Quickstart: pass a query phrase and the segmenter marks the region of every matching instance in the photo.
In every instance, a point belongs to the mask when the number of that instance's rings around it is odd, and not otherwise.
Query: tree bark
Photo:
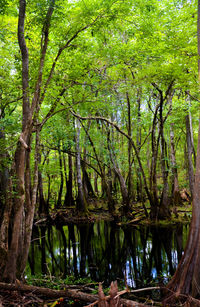
[[[68,180],[66,180],[66,187],[67,191],[65,197],[65,201],[64,203],[66,207],[70,207],[75,205],[74,199],[73,196],[73,168],[72,157],[69,153],[68,155]]]
[[[190,123],[189,114],[187,114],[185,118],[186,124],[186,134],[187,148],[188,166],[188,170],[189,184],[191,196],[191,198],[193,198],[194,180],[194,173],[193,166],[192,155],[193,151],[191,137]]]
[[[115,172],[119,180],[121,192],[123,203],[123,210],[124,214],[127,214],[131,212],[130,202],[129,200],[128,189],[127,189],[125,181],[123,176],[122,175],[113,153],[112,148],[111,150],[110,132],[108,129],[107,133],[108,151],[109,149],[110,158]]]
[[[177,166],[176,162],[175,149],[174,135],[174,131],[173,129],[174,125],[175,124],[171,123],[170,128],[170,138],[171,152],[171,156],[172,174],[172,196],[173,204],[176,205],[181,205],[182,203],[182,201],[179,189],[178,176]]]
[[[78,190],[78,194],[76,202],[76,207],[78,212],[85,213],[87,212],[87,205],[86,200],[84,195],[82,179],[81,172],[81,162],[80,143],[80,123],[78,119],[76,122],[77,128],[76,133],[76,150],[77,154],[76,159],[77,179]]]
[[[5,253],[5,257],[3,257],[1,264],[3,272],[1,276],[1,279],[12,282],[15,281],[16,277],[21,278],[27,261],[31,235],[34,212],[36,200],[38,177],[38,154],[39,146],[37,140],[39,136],[39,128],[36,132],[36,139],[35,160],[33,182],[33,187],[30,186],[30,148],[33,122],[37,117],[39,110],[39,98],[43,72],[44,63],[48,42],[48,33],[55,0],[51,0],[43,29],[44,39],[42,39],[41,56],[39,66],[38,77],[36,83],[31,106],[29,100],[29,56],[24,33],[24,29],[26,6],[26,0],[19,0],[19,7],[18,30],[18,41],[21,53],[22,61],[22,82],[23,96],[22,119],[22,131],[16,147],[13,170],[15,180],[13,190],[17,195],[12,202],[12,211],[11,236],[10,244],[8,244],[8,249]]]
[[[192,219],[188,238],[185,250],[181,260],[175,273],[171,281],[168,283],[167,288],[169,291],[167,297],[164,302],[167,304],[173,301],[178,297],[182,297],[183,300],[186,295],[191,295],[195,297],[199,292],[200,278],[200,268],[199,264],[200,260],[200,212],[199,208],[200,200],[200,120],[199,122],[198,144],[197,153],[197,159],[195,179],[194,189],[193,196],[193,206]]]
[[[190,295],[194,297],[199,296],[200,276],[200,216],[200,212],[199,208],[200,204],[200,118],[199,120],[198,142],[197,149],[196,169],[193,193],[192,221],[191,222],[189,234],[186,246],[183,255],[175,273],[172,279],[167,286],[168,291],[167,296],[164,301],[164,304],[173,303],[179,298],[185,301],[188,295]],[[198,0],[198,21],[197,25],[198,45],[198,67],[199,87],[200,85],[200,0]]]
[[[127,177],[128,185],[128,195],[129,201],[133,198],[134,198],[133,186],[132,179],[132,163],[131,159],[132,149],[131,141],[129,139],[128,141],[128,175],[128,179]],[[127,91],[126,94],[127,105],[128,117],[128,134],[130,138],[132,137],[131,120],[131,110],[130,103],[129,94]]]
[[[57,208],[60,208],[62,205],[62,194],[64,182],[63,174],[62,165],[63,164],[62,159],[60,147],[60,143],[58,147],[59,160],[60,176],[60,186],[58,195],[57,204]]]

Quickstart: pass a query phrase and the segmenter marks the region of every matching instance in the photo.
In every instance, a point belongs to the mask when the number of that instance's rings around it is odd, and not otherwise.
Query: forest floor
[[[113,306],[120,307],[119,300],[122,306],[135,306],[140,307],[157,306],[161,306],[161,302],[159,301],[160,295],[160,287],[155,287],[147,288],[139,290],[142,294],[135,293],[126,287],[122,289],[118,289],[117,283],[111,283],[110,287],[103,290],[101,284],[97,286],[97,283],[90,283],[69,285],[56,282],[60,289],[58,290],[52,289],[52,286],[55,286],[53,280],[51,280],[51,288],[35,286],[36,280],[33,279],[31,285],[23,284],[18,281],[14,284],[8,284],[0,283],[0,306],[40,306],[48,307],[61,306],[72,306],[77,307],[86,306],[88,307],[97,306],[106,307]],[[101,306],[97,304],[101,302]],[[48,277],[46,277],[45,283]]]
[[[48,216],[41,216],[36,218],[35,223],[37,225],[42,224],[48,222],[55,224],[63,225],[69,223],[91,223],[102,220],[106,221],[115,221],[119,225],[127,225],[125,224],[134,225],[159,225],[167,225],[181,223],[189,223],[191,219],[192,213],[192,207],[190,202],[184,202],[184,204],[180,206],[174,206],[170,208],[171,213],[171,217],[167,219],[161,220],[156,220],[152,221],[150,218],[150,207],[145,204],[147,210],[148,216],[145,214],[144,205],[140,203],[133,203],[131,207],[133,208],[127,217],[123,214],[121,205],[117,205],[115,212],[113,215],[110,214],[108,209],[105,205],[105,202],[101,200],[90,200],[87,213],[83,214],[77,213],[74,207],[68,208],[61,208],[56,210],[52,210]]]

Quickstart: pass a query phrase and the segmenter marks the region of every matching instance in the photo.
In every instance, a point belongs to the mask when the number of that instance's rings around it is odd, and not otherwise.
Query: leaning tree
[[[21,73],[22,85],[22,113],[21,132],[18,138],[15,151],[11,170],[9,175],[6,179],[7,183],[6,195],[4,204],[2,206],[2,192],[0,195],[0,280],[12,282],[22,277],[26,266],[31,238],[32,228],[36,201],[38,182],[38,167],[40,160],[40,133],[43,126],[46,122],[54,113],[68,87],[72,86],[69,80],[66,82],[66,75],[68,71],[61,70],[65,61],[70,62],[70,56],[67,57],[69,50],[79,47],[73,44],[81,35],[109,13],[115,14],[115,10],[111,13],[112,4],[121,5],[121,1],[108,1],[105,6],[103,1],[88,1],[89,10],[80,0],[76,5],[63,0],[61,7],[61,2],[57,0],[41,1],[33,1],[19,0],[18,23],[18,42],[21,54],[22,69]],[[40,110],[45,101],[48,105],[48,113],[41,118],[40,114]],[[31,169],[33,155],[30,151],[34,151],[34,167]],[[0,190],[5,186],[0,180]],[[66,18],[70,19],[70,23],[66,23]],[[28,22],[26,22],[26,13],[28,16]],[[79,8],[81,2],[82,4],[82,9]],[[41,9],[37,17],[38,9]],[[59,66],[61,71],[57,71]],[[29,31],[27,34],[27,27]],[[2,136],[0,133],[0,140]]]

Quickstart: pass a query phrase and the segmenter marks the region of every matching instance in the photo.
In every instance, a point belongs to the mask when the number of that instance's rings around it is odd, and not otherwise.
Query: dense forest
[[[165,295],[165,304],[173,303],[178,297],[184,301],[187,294],[199,299],[200,272],[199,263],[200,233],[199,216],[200,186],[200,147],[197,151],[199,118],[200,44],[200,4],[193,0],[69,0],[1,0],[0,15],[1,28],[0,37],[0,224],[0,281],[11,283],[22,279],[27,263],[34,221],[57,215],[63,221],[62,215],[69,219],[89,220],[92,215],[91,208],[105,210],[111,219],[126,222],[134,218],[134,209],[140,207],[147,222],[170,221],[177,213],[177,207],[184,209],[186,200],[193,203],[193,214],[189,237],[184,255],[173,278],[167,286],[169,291]]]

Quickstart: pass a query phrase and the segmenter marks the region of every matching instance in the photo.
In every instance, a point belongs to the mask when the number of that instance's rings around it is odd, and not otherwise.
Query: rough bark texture
[[[197,153],[197,162],[196,169],[194,190],[193,197],[193,207],[192,218],[189,235],[185,250],[181,260],[179,264],[175,274],[172,279],[169,283],[167,287],[169,291],[168,293],[169,297],[165,301],[166,304],[182,296],[184,301],[184,295],[191,295],[195,297],[199,292],[200,278],[200,265],[199,267],[200,259],[200,208],[199,210],[200,202],[200,124],[199,126],[198,146]]]

